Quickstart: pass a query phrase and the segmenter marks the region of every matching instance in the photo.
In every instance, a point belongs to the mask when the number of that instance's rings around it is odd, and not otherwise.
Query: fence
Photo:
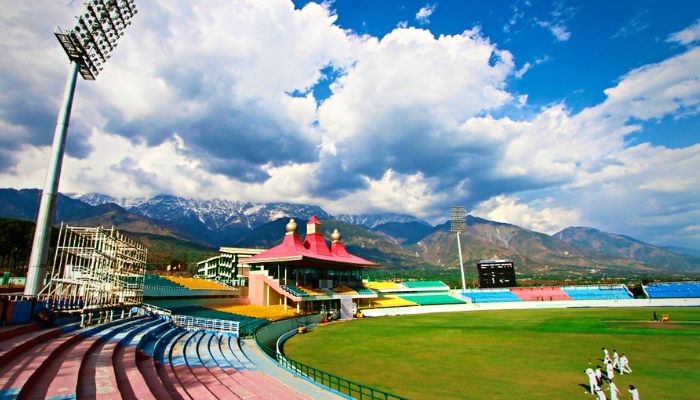
[[[194,329],[206,329],[230,332],[237,336],[239,333],[239,322],[237,321],[202,318],[182,315],[172,315],[172,320],[173,324],[177,325],[189,330]]]
[[[406,398],[383,391],[369,386],[354,382],[285,357],[282,352],[277,350],[277,340],[285,336],[291,337],[298,326],[316,323],[321,320],[321,314],[311,316],[294,318],[267,325],[259,329],[255,335],[256,342],[262,350],[281,365],[291,371],[301,375],[331,389],[359,400],[369,399],[374,400],[405,400]]]

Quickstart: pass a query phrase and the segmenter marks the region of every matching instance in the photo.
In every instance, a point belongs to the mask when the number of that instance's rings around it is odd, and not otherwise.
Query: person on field
[[[603,347],[602,346],[603,356],[603,362],[607,362],[607,360],[610,360],[609,352],[608,352],[607,348]]]
[[[612,361],[610,361],[605,364],[606,365],[607,379],[609,382],[613,380],[614,376],[614,370]]]
[[[598,387],[600,387],[602,386],[602,382],[603,376],[601,366],[598,365],[595,371],[595,374]]]
[[[620,393],[616,385],[613,381],[609,381],[610,400],[618,400],[618,396]]]
[[[638,389],[633,385],[628,385],[628,390],[630,394],[630,399],[633,400],[640,400]]]
[[[624,373],[628,373],[629,374],[633,372],[629,366],[629,361],[623,352],[620,357],[619,364],[620,375],[624,375]]]
[[[604,392],[601,388],[599,388],[595,391],[595,395],[596,395],[598,400],[607,400],[607,399]]]
[[[619,368],[619,356],[616,350],[614,348],[613,350],[613,357],[612,359],[614,368]]]
[[[595,373],[592,368],[587,368],[585,371],[586,375],[587,375],[589,380],[589,384],[590,394],[594,394],[595,390],[599,388],[597,384],[597,380],[595,374]]]
[[[653,313],[653,321],[659,321],[659,319],[655,311]]]

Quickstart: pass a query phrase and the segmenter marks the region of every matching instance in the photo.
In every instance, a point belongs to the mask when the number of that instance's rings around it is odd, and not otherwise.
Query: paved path
[[[246,356],[250,359],[257,369],[269,375],[297,391],[312,399],[327,400],[348,399],[349,397],[333,393],[306,379],[298,376],[281,367],[260,350],[254,339],[241,340],[241,346]]]

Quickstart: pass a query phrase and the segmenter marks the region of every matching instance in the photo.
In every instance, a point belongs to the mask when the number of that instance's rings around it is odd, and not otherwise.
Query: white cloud
[[[427,4],[419,9],[414,18],[421,24],[430,24],[430,18],[434,12],[438,4]]]
[[[537,203],[546,203],[533,206],[526,204],[520,203],[517,198],[510,196],[504,196],[500,195],[492,198],[479,204],[473,211],[474,215],[496,221],[511,223],[528,229],[549,234],[553,234],[567,227],[577,225],[581,217],[579,210],[563,207],[541,207],[552,201],[549,198],[544,200]]]
[[[693,23],[693,24],[686,28],[680,31],[670,34],[666,41],[669,42],[676,42],[685,45],[689,45],[694,43],[700,40],[700,18]]]
[[[561,42],[569,40],[571,36],[571,32],[568,30],[567,26],[563,23],[555,23],[548,21],[537,21],[538,25],[549,30],[556,39],[556,40]]]

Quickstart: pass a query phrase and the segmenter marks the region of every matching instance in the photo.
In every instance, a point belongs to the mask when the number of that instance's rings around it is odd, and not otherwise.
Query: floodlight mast
[[[133,0],[91,0],[85,3],[85,13],[75,17],[78,21],[72,29],[64,30],[59,27],[56,28],[55,35],[69,58],[71,66],[64,92],[63,101],[57,119],[52,146],[52,150],[40,203],[24,292],[24,296],[36,296],[43,287],[43,279],[47,261],[51,229],[55,213],[55,207],[66,140],[78,72],[86,80],[94,80],[103,68],[103,64],[109,59],[118,39],[123,36],[126,26],[131,25],[131,19],[137,12]]]
[[[466,211],[465,207],[461,206],[452,206],[451,209],[451,231],[456,233],[460,267],[463,291],[467,290],[466,289],[466,283],[465,276],[462,253],[460,239],[460,232],[464,232],[466,229]]]

